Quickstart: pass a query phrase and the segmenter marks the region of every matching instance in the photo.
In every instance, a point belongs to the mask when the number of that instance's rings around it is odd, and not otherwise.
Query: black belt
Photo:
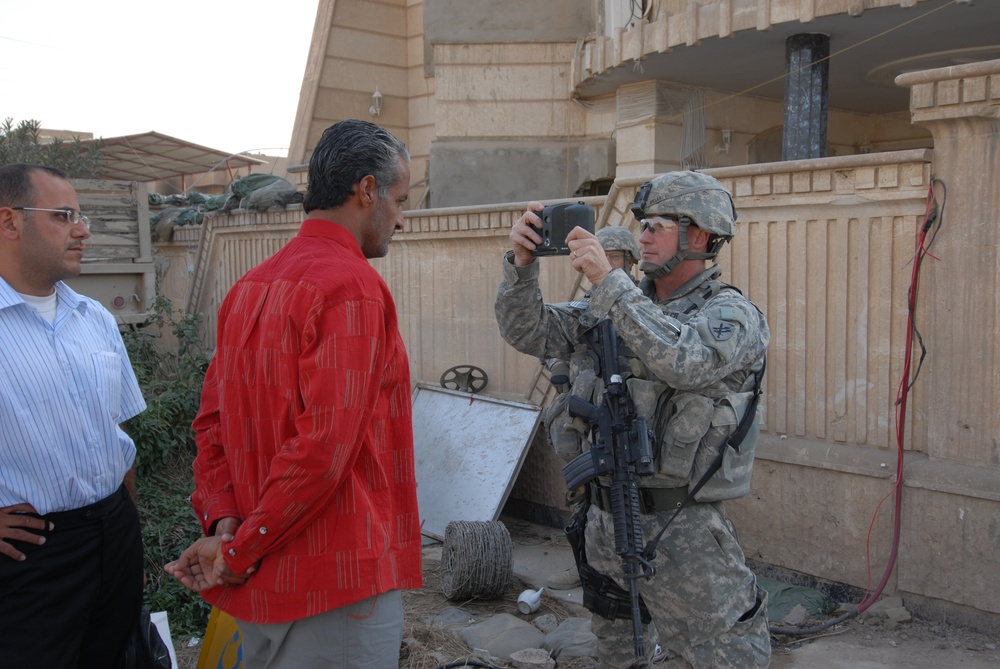
[[[639,505],[641,514],[652,514],[665,511],[675,511],[688,496],[688,486],[672,488],[638,488]],[[596,483],[591,483],[591,502],[601,510],[611,512],[610,488],[602,486]]]
[[[76,509],[50,513],[40,517],[52,522],[57,528],[67,524],[74,524],[89,521],[107,514],[116,508],[123,502],[128,500],[130,496],[126,487],[123,483],[115,493],[95,503]]]

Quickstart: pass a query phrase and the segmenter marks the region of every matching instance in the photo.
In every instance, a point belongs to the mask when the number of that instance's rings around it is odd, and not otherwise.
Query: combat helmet
[[[602,247],[606,251],[622,251],[626,253],[626,257],[631,256],[631,263],[627,265],[626,270],[630,271],[631,266],[638,264],[641,259],[641,254],[638,243],[633,235],[627,228],[620,226],[608,226],[597,230],[596,236]]]
[[[637,220],[655,216],[673,216],[678,219],[679,231],[678,252],[664,264],[660,265],[644,261],[639,267],[646,275],[654,279],[666,275],[685,259],[714,259],[724,244],[735,236],[735,223],[737,215],[730,193],[718,180],[706,174],[690,171],[676,171],[661,175],[641,186],[630,209]],[[689,252],[687,240],[687,227],[693,224],[712,235],[705,253]]]

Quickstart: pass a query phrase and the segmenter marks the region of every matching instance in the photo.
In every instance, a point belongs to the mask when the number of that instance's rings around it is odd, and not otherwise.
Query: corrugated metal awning
[[[220,167],[235,168],[266,164],[266,162],[244,154],[230,154],[155,132],[82,141],[84,145],[99,141],[101,145],[102,178],[147,182],[204,173]]]

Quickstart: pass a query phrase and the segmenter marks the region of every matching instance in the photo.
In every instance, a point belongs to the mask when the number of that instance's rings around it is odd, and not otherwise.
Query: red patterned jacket
[[[389,590],[421,587],[421,545],[415,483],[408,358],[398,329],[395,305],[385,283],[364,257],[353,236],[336,223],[310,219],[285,247],[242,277],[228,293],[219,311],[216,353],[206,376],[199,414],[194,423],[199,451],[194,464],[196,489],[191,499],[207,535],[217,520],[231,516],[243,520],[234,540],[226,545],[225,562],[234,573],[242,573],[260,560],[259,568],[244,585],[218,587],[202,593],[205,599],[238,619],[256,623],[286,622],[321,613]]]

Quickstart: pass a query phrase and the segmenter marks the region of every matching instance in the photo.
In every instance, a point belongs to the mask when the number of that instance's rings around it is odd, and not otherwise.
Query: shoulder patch
[[[708,321],[709,329],[713,337],[718,341],[724,341],[729,339],[734,334],[736,327],[733,323],[723,320],[711,318]]]

